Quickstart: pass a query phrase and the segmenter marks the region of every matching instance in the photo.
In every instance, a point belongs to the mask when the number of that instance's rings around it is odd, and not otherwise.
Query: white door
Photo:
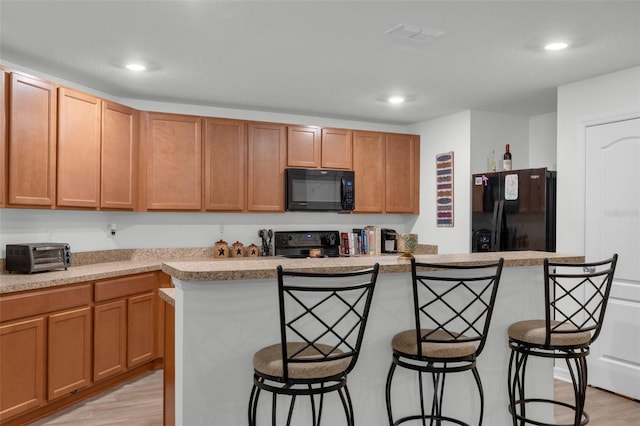
[[[619,254],[618,264],[601,334],[592,347],[588,362],[588,380],[589,384],[640,400],[640,117],[616,122],[586,127],[586,172],[585,253],[587,261],[609,258],[614,252]]]

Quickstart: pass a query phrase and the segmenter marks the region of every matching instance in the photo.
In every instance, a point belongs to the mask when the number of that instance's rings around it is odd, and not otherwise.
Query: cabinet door
[[[68,207],[99,207],[100,175],[101,100],[93,96],[67,88],[61,87],[58,91],[58,145],[57,168],[57,205]]]
[[[280,212],[284,211],[284,174],[286,138],[286,126],[272,123],[248,123],[248,211],[261,211]]]
[[[127,324],[127,366],[130,368],[134,366],[154,359],[155,337],[155,298],[154,293],[148,293],[142,295],[130,297],[127,302],[128,307]]]
[[[26,411],[43,405],[45,401],[45,319],[41,317],[0,326],[0,421]]]
[[[8,97],[7,95],[8,73],[0,66],[0,207],[4,207],[6,203],[7,161],[6,163],[7,140],[7,134],[8,130],[7,125],[7,107]]]
[[[320,167],[321,161],[321,137],[319,128],[310,126],[288,126],[287,143],[287,167],[316,168]]]
[[[385,137],[384,133],[371,132],[359,132],[355,131],[353,138],[353,168],[355,176],[355,212],[364,213],[382,213],[384,210],[384,193],[380,188],[384,188],[385,176],[384,160],[385,146]]]
[[[113,302],[95,305],[94,310],[94,330],[93,353],[93,380],[97,381],[121,372],[125,371],[127,362],[126,356],[127,330],[126,314],[127,304],[126,300],[122,299]]]
[[[321,164],[321,168],[342,169],[352,170],[352,137],[353,133],[352,130],[324,128],[322,131],[321,143],[322,147],[322,152],[321,156],[322,160]]]
[[[8,147],[9,162],[8,205],[52,206],[55,198],[56,142],[56,92],[55,85],[49,82],[27,77],[13,72],[11,76],[10,95],[9,142]]]
[[[76,390],[91,384],[91,338],[92,334],[91,319],[91,308],[87,307],[50,315],[48,323],[48,399],[51,400],[66,395]]]
[[[231,120],[207,118],[205,122],[204,153],[205,158],[204,181],[204,196],[205,210],[218,211],[242,211],[246,209],[246,165],[247,155],[246,122],[237,120]]]
[[[419,140],[418,136],[402,134],[387,134],[385,150],[385,213],[418,213],[419,209]]]
[[[197,117],[171,114],[147,113],[145,123],[145,153],[144,157],[146,164],[146,208],[150,210],[200,210],[202,205],[202,172],[202,157],[201,118]]]
[[[139,129],[138,131],[139,114],[137,110],[103,100],[102,116],[101,184],[101,198],[100,207],[118,209],[133,209],[135,204],[137,180],[138,146]]]

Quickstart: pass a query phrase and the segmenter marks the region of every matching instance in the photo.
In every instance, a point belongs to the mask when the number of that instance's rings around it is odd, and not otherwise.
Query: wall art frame
[[[454,227],[454,151],[436,154],[436,219],[437,227]]]

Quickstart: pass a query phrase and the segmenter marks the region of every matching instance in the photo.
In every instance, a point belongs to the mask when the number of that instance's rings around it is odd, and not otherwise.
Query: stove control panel
[[[275,232],[275,255],[302,257],[309,254],[309,249],[321,249],[323,255],[331,257],[335,256],[339,256],[339,248],[340,240],[338,231],[291,231],[287,232]]]

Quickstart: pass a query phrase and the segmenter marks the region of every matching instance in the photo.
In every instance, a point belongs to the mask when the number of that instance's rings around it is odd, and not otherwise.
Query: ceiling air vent
[[[405,24],[400,24],[386,31],[385,34],[390,36],[396,38],[420,41],[427,41],[440,36],[444,34],[444,32],[436,29]]]

